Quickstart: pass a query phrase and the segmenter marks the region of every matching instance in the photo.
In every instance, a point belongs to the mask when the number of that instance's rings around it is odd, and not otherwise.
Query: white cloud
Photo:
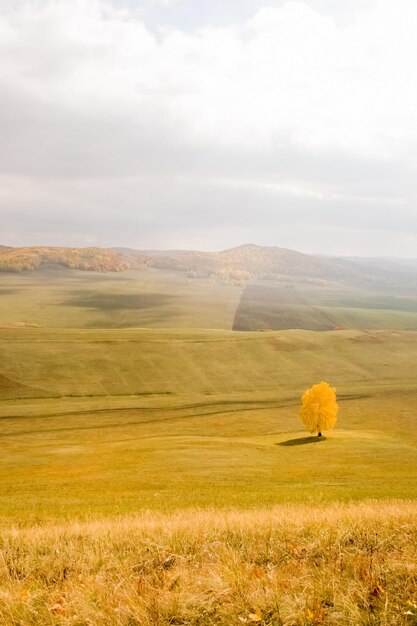
[[[302,2],[289,1],[280,8],[262,9],[241,28],[205,28],[193,33],[166,28],[158,39],[127,12],[95,0],[30,3],[1,19],[1,72],[4,91],[18,90],[26,97],[76,109],[80,116],[88,110],[114,119],[128,112],[134,115],[130,123],[155,108],[178,124],[183,138],[244,147],[248,143],[255,148],[274,150],[274,143],[281,134],[288,136],[298,145],[323,149],[335,147],[364,154],[391,154],[397,150],[403,152],[417,137],[415,118],[416,90],[413,62],[417,52],[417,41],[411,26],[417,18],[417,4],[404,0],[394,4],[389,0],[380,0],[347,28],[338,28],[334,20],[321,15]]]
[[[149,4],[154,5],[158,5],[166,7],[174,5],[181,1],[182,0],[146,0]]]
[[[417,87],[414,63],[417,53],[414,25],[417,21],[417,4],[410,0],[376,0],[356,6],[350,21],[341,23],[334,14],[315,11],[313,2],[288,1],[277,7],[261,8],[249,20],[222,27],[207,26],[190,32],[171,25],[153,33],[136,13],[101,0],[50,0],[9,5],[0,14],[0,172],[5,180],[20,180],[37,189],[44,186],[44,214],[60,203],[62,219],[71,224],[71,199],[58,200],[66,179],[85,180],[84,199],[100,198],[100,187],[105,179],[107,192],[101,204],[122,202],[135,223],[152,230],[145,203],[138,201],[136,210],[121,189],[119,181],[125,177],[137,192],[147,189],[156,231],[167,217],[167,201],[160,189],[174,180],[202,181],[213,202],[223,198],[238,201],[221,189],[252,189],[258,212],[265,188],[303,200],[304,215],[311,213],[311,198],[333,201],[336,210],[325,218],[336,227],[347,202],[360,206],[381,203],[382,227],[386,218],[385,206],[394,213],[406,205],[415,214],[414,180],[417,150]],[[16,218],[27,199],[17,185],[11,184],[6,207],[15,207]],[[204,230],[210,221],[210,206],[201,206],[193,227]],[[182,185],[169,210],[188,205],[186,188]],[[108,205],[109,217],[117,218],[120,207]],[[91,202],[91,220],[98,215],[99,203]],[[285,211],[278,211],[275,223],[286,221]],[[0,214],[5,211],[6,200],[0,195]],[[231,205],[229,213],[237,218],[237,211]],[[410,221],[404,223],[404,231],[410,228]],[[275,222],[270,210],[268,220]]]

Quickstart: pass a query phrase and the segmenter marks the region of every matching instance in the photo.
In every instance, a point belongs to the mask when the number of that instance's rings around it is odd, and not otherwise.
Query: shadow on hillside
[[[297,446],[309,444],[313,444],[321,442],[326,440],[326,437],[322,436],[323,437],[313,436],[308,436],[310,437],[305,437],[292,439],[285,441],[277,443],[275,445],[291,447],[289,446]]]
[[[168,305],[175,299],[175,296],[166,294],[156,293],[106,293],[91,291],[78,290],[73,292],[74,296],[70,299],[64,300],[60,304],[67,306],[93,309],[102,311],[107,310],[113,311],[120,310],[139,310],[151,308],[156,308]]]

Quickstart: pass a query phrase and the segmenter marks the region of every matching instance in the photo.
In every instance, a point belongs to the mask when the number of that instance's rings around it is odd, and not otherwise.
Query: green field
[[[404,626],[417,624],[416,562],[417,434],[417,310],[413,295],[370,294],[336,285],[255,283],[242,286],[189,278],[184,274],[150,269],[103,275],[48,267],[39,272],[0,275],[0,623],[12,626],[149,626],[153,625],[224,626],[259,623],[264,626]],[[302,391],[322,379],[336,387],[340,408],[336,428],[320,439],[305,431],[298,414]]]
[[[181,273],[152,270],[135,270],[102,274],[95,272],[70,270],[56,266],[33,272],[11,273],[0,273],[0,324],[26,324],[52,328],[56,327],[83,328],[126,328],[133,327],[156,328],[218,328],[231,329],[242,292],[241,288],[208,281],[191,280]]]
[[[251,331],[261,329],[283,330],[288,329],[324,330],[343,329],[356,329],[379,330],[390,329],[417,330],[417,298],[410,293],[406,296],[393,293],[384,294],[339,286],[337,284],[315,285],[301,281],[284,285],[274,284],[269,281],[257,281],[246,286],[243,292],[236,311],[233,330]]]
[[[413,330],[417,320],[414,299],[360,292],[299,281],[291,286],[272,286],[268,281],[244,288],[205,280],[188,279],[185,274],[147,269],[108,274],[72,271],[54,266],[35,272],[2,275],[0,290],[0,503],[2,515],[26,521],[48,517],[128,512],[146,509],[169,510],[186,507],[257,507],[289,502],[318,502],[358,500],[369,498],[414,498],[417,494],[417,433],[415,411],[417,404],[417,333]],[[341,408],[337,428],[322,442],[308,436],[298,416],[300,397],[305,388],[324,379],[336,387]],[[354,327],[360,318],[368,330],[232,332],[231,328],[243,319],[253,327],[271,313],[273,326],[334,327],[337,320]]]
[[[28,520],[90,514],[114,514],[145,509],[169,510],[186,507],[259,507],[285,502],[320,502],[374,498],[413,498],[417,496],[417,433],[415,415],[417,400],[417,332],[383,332],[337,331],[322,333],[299,331],[236,333],[227,331],[147,330],[55,330],[22,328],[0,330],[2,375],[0,380],[1,444],[0,478],[2,515]],[[337,387],[341,411],[336,429],[320,442],[305,432],[298,416],[299,396],[308,385],[323,379]]]
[[[389,329],[417,331],[417,302],[415,291],[411,287],[406,293],[369,291],[329,281],[283,277],[279,280],[253,280],[238,286],[227,281],[189,278],[187,273],[152,269],[134,270],[101,274],[97,272],[70,270],[57,266],[47,266],[38,271],[17,273],[0,273],[0,325],[31,325],[48,328],[159,328],[216,329],[245,331],[298,329],[315,330],[352,329],[385,330]]]

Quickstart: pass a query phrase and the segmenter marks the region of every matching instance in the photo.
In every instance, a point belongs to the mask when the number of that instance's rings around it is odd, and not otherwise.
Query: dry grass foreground
[[[189,511],[170,514],[145,513],[137,516],[86,522],[49,523],[33,527],[3,527],[1,532],[0,595],[0,623],[4,625],[110,625],[119,626],[179,624],[200,625],[218,624],[305,625],[417,625],[417,502],[381,503],[371,502],[352,505],[335,504],[321,508],[306,506],[282,506],[271,510],[237,511]]]

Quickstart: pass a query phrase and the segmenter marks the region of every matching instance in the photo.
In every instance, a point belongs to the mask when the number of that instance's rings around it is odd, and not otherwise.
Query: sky
[[[149,0],[0,0],[0,245],[130,246],[139,249],[193,249],[220,250],[246,243],[281,246],[315,254],[417,257],[417,1],[405,0]]]

